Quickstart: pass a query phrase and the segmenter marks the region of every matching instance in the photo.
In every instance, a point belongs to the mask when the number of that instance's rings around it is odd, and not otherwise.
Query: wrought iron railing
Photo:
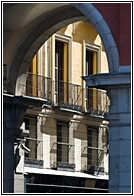
[[[75,164],[74,163],[62,162],[57,162],[56,165],[57,170],[70,171],[75,171]]]
[[[61,110],[62,109],[70,111],[91,113],[89,114],[93,115],[102,116],[107,112],[108,112],[109,102],[108,95],[107,97],[106,91],[88,87],[84,88],[84,89],[79,85],[67,82],[61,81],[54,81],[52,82],[51,78],[35,74],[30,73],[26,73],[27,75],[26,85],[25,90],[23,93],[24,95],[34,97],[42,98],[46,100],[46,104],[48,105],[55,106],[59,106]]]
[[[102,148],[93,147],[89,146],[88,146],[84,147],[82,154],[84,154],[85,150],[86,152],[87,160],[87,164],[82,168],[82,171],[87,172],[85,173],[94,174],[92,175],[96,174],[96,175],[100,174],[100,173],[104,175],[104,149]],[[87,152],[86,150],[87,148]]]
[[[46,99],[51,106],[52,104],[51,97],[52,83],[51,78],[40,75],[29,73],[27,73],[26,88],[26,90],[25,95],[33,97],[36,97]]]
[[[24,160],[25,166],[29,166],[32,167],[30,166],[39,167],[43,167],[43,141],[38,139],[26,137],[24,139],[26,140],[25,144],[30,150],[30,152],[29,153],[25,153],[25,162]]]
[[[109,103],[109,99],[106,93],[106,91],[98,89],[88,87],[87,86],[84,90],[85,103],[84,104],[84,111],[89,113],[93,115],[102,116],[106,113],[108,112]]]
[[[104,164],[104,149],[103,148],[99,148],[87,146],[88,147],[84,147],[83,151],[83,153],[86,148],[88,149],[88,160],[87,158],[88,162],[88,166],[90,162],[90,164],[92,164],[96,166],[103,166]]]
[[[70,83],[61,81],[54,81],[54,85],[55,89],[54,94],[54,104],[60,106],[60,108],[69,110],[82,112],[82,89],[80,85]]]
[[[106,168],[97,166],[89,165],[88,164],[86,173],[93,175],[104,175],[105,173],[105,169]]]
[[[32,165],[32,167],[43,168],[43,162],[45,161],[41,160],[35,159],[27,157],[25,157],[24,162],[25,166],[27,166],[31,167]]]
[[[61,142],[54,142],[52,148],[53,148],[55,144],[56,146],[56,152],[57,158],[57,162],[54,162],[53,167],[57,169],[58,170],[69,171],[73,171],[75,170],[74,157],[74,145],[69,143]]]

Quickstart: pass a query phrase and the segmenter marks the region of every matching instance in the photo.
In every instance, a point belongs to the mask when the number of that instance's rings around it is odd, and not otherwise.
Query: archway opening
[[[15,86],[17,78],[21,76],[20,75],[26,71],[26,67],[29,67],[32,60],[32,59],[45,40],[46,40],[55,32],[67,24],[69,24],[76,21],[83,20],[88,20],[92,24],[99,34],[103,42],[107,57],[108,61],[109,71],[111,72],[115,72],[119,69],[118,68],[119,61],[117,48],[109,28],[105,21],[101,15],[93,5],[89,3],[88,4],[84,4],[80,3],[82,4],[71,4],[69,5],[70,11],[65,15],[66,10],[68,7],[68,5],[61,9],[56,11],[53,15],[48,14],[47,18],[36,25],[30,33],[28,33],[23,42],[22,41],[20,45],[18,45],[18,50],[17,48],[15,56],[12,58],[12,62],[9,70],[8,71],[8,82],[7,89],[9,93],[14,94],[15,90]],[[50,23],[47,21],[51,21]]]

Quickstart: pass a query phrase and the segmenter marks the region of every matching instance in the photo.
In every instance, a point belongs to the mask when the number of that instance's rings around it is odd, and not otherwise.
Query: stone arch
[[[24,78],[24,69],[26,72],[29,67],[33,57],[44,42],[54,33],[61,28],[73,22],[80,20],[88,19],[89,21],[94,27],[100,36],[102,40],[106,53],[108,61],[109,71],[111,73],[118,72],[119,62],[119,57],[117,48],[114,40],[110,30],[107,24],[102,16],[96,8],[90,3],[73,3],[71,7],[67,13],[66,9],[68,8],[65,8],[57,12],[53,13],[53,15],[52,16],[50,12],[48,16],[48,17],[36,26],[27,36],[21,44],[18,49],[15,55],[11,64],[11,67],[9,71],[7,90],[9,93],[14,94],[15,92],[15,88],[16,84],[20,81],[25,83],[26,79],[26,75]],[[17,93],[19,88],[20,87],[17,87]],[[58,17],[59,15],[60,13],[60,17]]]
[[[57,10],[53,13],[49,13],[47,17],[36,26],[31,31],[24,40],[19,47],[16,52],[12,61],[11,66],[9,72],[7,89],[8,93],[15,94],[15,90],[17,93],[17,95],[19,95],[21,90],[19,86],[20,85],[15,86],[20,82],[22,84],[26,82],[26,74],[23,73],[27,71],[28,71],[32,60],[34,56],[45,41],[57,31],[61,28],[73,22],[79,21],[81,20],[85,20],[85,16],[77,9],[72,6],[70,7],[68,11],[68,6],[64,7],[66,8],[57,11]]]
[[[90,3],[73,3],[73,6],[77,8],[77,9],[81,11],[94,27],[100,36],[102,40],[106,53],[108,61],[109,71],[111,73],[118,72],[119,66],[119,56],[115,41],[109,28],[106,22],[98,10]]]

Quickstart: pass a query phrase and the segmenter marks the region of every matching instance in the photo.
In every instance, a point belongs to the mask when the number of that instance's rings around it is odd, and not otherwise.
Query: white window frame
[[[70,83],[72,80],[72,38],[71,36],[56,34],[55,33],[52,37],[52,81],[55,81],[55,41],[58,40],[56,41],[61,41],[68,44],[68,72],[69,74],[68,79]],[[52,92],[54,96],[54,103],[56,103],[55,87],[53,84],[53,92]]]
[[[86,72],[85,67],[86,51],[87,50],[89,50],[93,52],[96,52],[97,57],[96,61],[97,65],[96,69],[98,74],[99,72],[100,74],[101,66],[101,45],[97,45],[88,41],[84,40],[83,41],[83,75],[84,77]],[[83,93],[84,107],[86,110],[86,105],[85,92]],[[87,82],[83,81],[83,88],[86,89],[86,83]]]
[[[84,40],[83,41],[83,75],[85,75],[85,64],[86,54],[86,50],[90,50],[90,51],[98,53],[97,54],[97,73],[100,73],[101,67],[101,45],[97,45],[93,43],[88,42]]]

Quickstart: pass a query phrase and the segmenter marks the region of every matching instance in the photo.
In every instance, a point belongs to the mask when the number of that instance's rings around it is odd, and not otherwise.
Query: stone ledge
[[[41,107],[42,109],[43,104],[46,104],[46,100],[44,100],[40,98],[36,99],[38,98],[34,98],[25,96],[17,96],[9,94],[3,93],[3,102],[4,104],[15,105],[22,107]]]
[[[120,86],[118,87],[125,85],[131,85],[131,73],[103,73],[99,74],[94,74],[86,76],[83,76],[82,79],[86,81],[86,86],[89,86],[95,88],[107,90],[110,86]]]

